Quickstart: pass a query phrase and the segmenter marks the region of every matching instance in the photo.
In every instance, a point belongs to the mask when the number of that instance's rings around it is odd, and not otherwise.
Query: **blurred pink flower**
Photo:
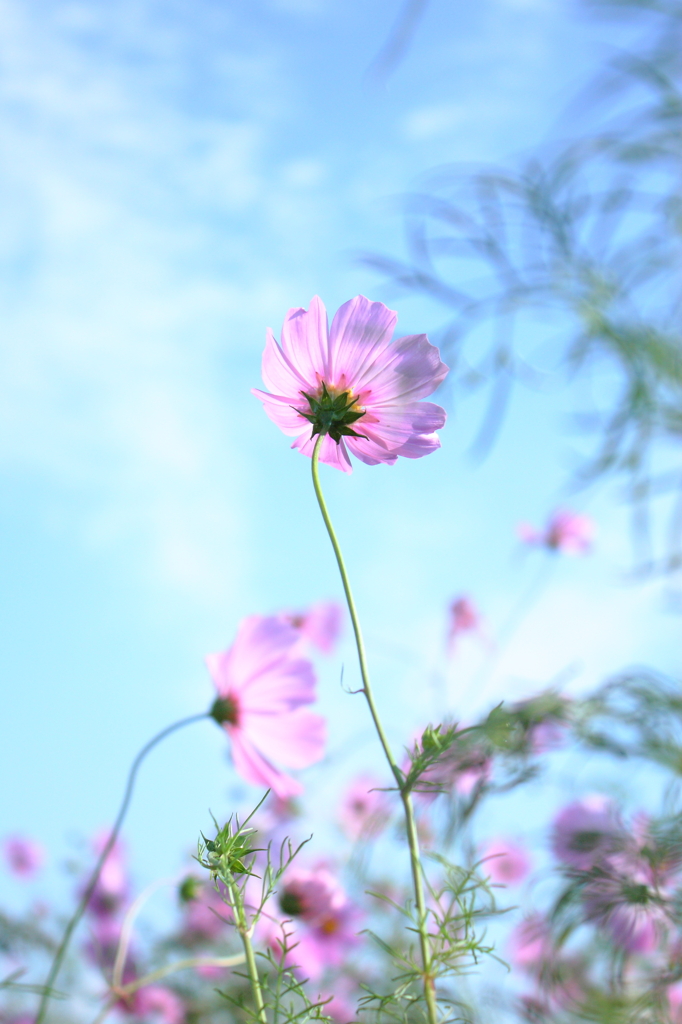
[[[468,596],[463,595],[453,601],[450,606],[450,619],[448,635],[448,643],[451,649],[460,636],[469,633],[482,635],[482,619],[479,611]]]
[[[248,782],[271,788],[278,797],[285,800],[302,792],[301,784],[274,766],[269,758],[295,769],[306,767],[321,759],[324,753],[325,735],[325,720],[302,706],[314,702],[316,680],[312,664],[300,655],[298,631],[278,617],[251,616],[241,621],[234,643],[228,651],[207,656],[206,662],[219,695],[210,711],[213,718],[224,727],[230,738],[232,757],[236,769]]]
[[[357,934],[359,913],[332,872],[323,865],[307,870],[297,868],[286,873],[279,897],[280,916],[272,919],[268,931],[268,940],[275,950],[281,950],[283,928],[291,937],[288,944],[293,947],[287,958],[301,976],[317,981],[327,968],[344,965],[349,951],[361,941]]]
[[[526,877],[531,867],[531,859],[527,850],[518,844],[504,839],[494,839],[487,843],[482,852],[481,858],[484,863],[484,869],[494,883],[507,884],[516,884]]]
[[[676,982],[668,987],[666,991],[670,1020],[675,1024],[682,1024],[682,982]]]
[[[286,613],[281,617],[299,631],[302,639],[326,654],[332,653],[340,634],[343,620],[343,609],[338,603],[329,601],[314,604],[305,611],[298,613]]]
[[[205,940],[215,940],[221,935],[231,917],[231,909],[222,898],[220,894],[212,884],[200,885],[195,895],[184,903],[184,909],[182,929],[182,935],[185,942],[196,943]]]
[[[44,850],[38,843],[28,837],[18,836],[10,836],[3,841],[3,848],[5,857],[9,870],[17,877],[28,879],[37,873],[44,863]]]
[[[544,918],[537,914],[522,920],[513,930],[509,937],[510,959],[514,965],[533,974],[540,974],[544,964],[552,960],[554,953],[549,926]]]
[[[125,905],[128,899],[129,891],[129,882],[126,869],[123,846],[119,840],[114,844],[103,865],[98,878],[97,883],[88,903],[88,910],[92,915],[102,917],[116,916]],[[109,838],[109,831],[102,831],[95,837],[93,844],[96,854],[100,855]]]
[[[664,920],[664,913],[660,897],[649,887],[648,872],[638,871],[626,875],[606,870],[589,879],[583,890],[583,898],[588,918],[606,930],[615,944],[630,953],[648,953],[654,950],[658,942]]]
[[[625,838],[615,805],[607,797],[595,794],[582,800],[571,803],[558,814],[554,822],[551,842],[553,851],[557,859],[570,866],[586,872],[605,857],[622,848]]]
[[[551,517],[544,531],[540,531],[525,522],[520,524],[517,528],[518,535],[523,542],[543,546],[551,550],[574,555],[584,554],[588,552],[593,542],[595,530],[594,523],[590,517],[567,510],[557,510]]]
[[[376,836],[384,829],[390,818],[391,810],[387,793],[377,788],[381,785],[377,779],[363,775],[355,779],[346,791],[339,808],[339,820],[344,831],[351,839],[368,838]]]
[[[163,1024],[181,1024],[185,1019],[186,1013],[184,1004],[178,995],[170,989],[162,986],[151,985],[137,990],[130,1001],[128,1012],[134,1017],[163,1022]]]
[[[418,401],[433,392],[449,371],[441,361],[437,347],[432,346],[425,335],[406,336],[390,343],[398,315],[379,302],[357,296],[339,308],[328,331],[326,308],[317,295],[311,301],[309,310],[290,309],[283,324],[280,347],[269,329],[262,364],[263,381],[271,394],[256,389],[252,392],[262,401],[267,414],[285,434],[296,438],[292,446],[311,457],[317,433],[324,434],[319,460],[349,473],[351,469],[349,451],[368,465],[395,463],[399,455],[414,459],[428,454],[441,446],[436,431],[445,424],[445,412],[439,405]]]

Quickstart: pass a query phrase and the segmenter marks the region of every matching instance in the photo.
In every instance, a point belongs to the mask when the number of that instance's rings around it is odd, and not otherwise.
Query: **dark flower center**
[[[351,425],[365,415],[365,411],[357,410],[357,399],[348,391],[344,391],[337,394],[333,389],[329,390],[323,381],[321,393],[317,396],[302,392],[309,405],[310,412],[297,411],[313,424],[312,436],[329,434],[336,443],[340,443],[341,436],[363,437],[367,436],[354,431]]]
[[[644,905],[650,902],[650,895],[648,887],[643,884],[627,882],[623,884],[623,896],[625,901],[630,904],[635,904]]]
[[[574,833],[569,842],[569,848],[576,853],[588,853],[596,851],[605,839],[604,832],[585,830]]]
[[[286,914],[294,917],[302,915],[305,909],[304,903],[300,896],[294,892],[286,889],[280,896],[279,901],[281,910]]]
[[[209,715],[220,725],[226,722],[233,725],[238,724],[239,714],[239,708],[236,700],[232,697],[228,695],[222,697],[218,697],[211,708]]]

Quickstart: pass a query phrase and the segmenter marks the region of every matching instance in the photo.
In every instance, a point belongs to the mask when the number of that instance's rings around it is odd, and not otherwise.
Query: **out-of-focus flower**
[[[276,950],[281,950],[283,928],[291,935],[288,945],[293,947],[287,959],[300,975],[315,981],[321,977],[326,969],[344,964],[349,951],[360,942],[357,934],[359,913],[332,872],[324,866],[318,866],[309,870],[295,869],[287,872],[279,897],[280,915],[271,919],[267,939]]]
[[[670,1019],[673,1024],[682,1024],[682,982],[677,982],[666,989],[666,995]]]
[[[325,721],[303,706],[314,701],[316,680],[312,664],[300,655],[299,634],[295,628],[277,617],[252,616],[242,620],[232,647],[226,652],[210,655],[205,659],[218,693],[210,714],[228,732],[235,769],[252,784],[270,787],[278,797],[285,800],[302,792],[301,784],[277,768],[272,760],[294,769],[307,767],[323,757],[325,740]]]
[[[583,899],[587,917],[608,932],[615,945],[631,953],[650,953],[658,943],[665,917],[661,898],[649,885],[646,871],[638,871],[625,875],[604,869],[588,880],[583,889]]]
[[[184,901],[183,908],[182,936],[185,942],[192,944],[204,941],[217,939],[225,929],[226,924],[231,917],[231,909],[222,898],[220,892],[211,884],[200,884],[191,898]]]
[[[345,833],[353,840],[375,837],[384,829],[390,818],[391,812],[387,794],[380,789],[380,782],[372,777],[363,775],[355,779],[346,791],[339,808],[339,820]]]
[[[102,867],[95,887],[88,903],[88,912],[97,917],[112,917],[119,913],[127,902],[129,891],[129,883],[125,863],[125,857],[121,841],[116,841],[110,851]],[[110,834],[107,830],[96,836],[93,844],[95,851],[99,857],[107,842]]]
[[[38,843],[28,837],[20,836],[10,836],[3,841],[3,850],[8,868],[17,877],[28,879],[37,873],[44,863],[44,850]]]
[[[317,434],[325,436],[320,449],[320,460],[346,472],[351,472],[350,452],[367,464],[395,463],[399,455],[418,459],[441,446],[436,432],[445,422],[445,411],[438,405],[418,401],[433,392],[449,371],[441,361],[438,350],[424,335],[407,336],[390,343],[398,315],[380,303],[358,296],[339,308],[328,331],[326,309],[317,295],[311,301],[309,310],[289,309],[283,325],[280,345],[269,330],[262,363],[262,377],[271,394],[256,389],[252,391],[263,403],[265,411],[284,433],[296,438],[292,446],[311,457]]]
[[[337,602],[319,602],[311,606],[305,611],[297,613],[285,613],[282,618],[299,631],[302,639],[325,654],[331,654],[340,635],[343,619],[343,609]]]
[[[440,794],[454,790],[462,796],[467,797],[480,785],[486,782],[492,771],[492,761],[489,755],[481,748],[475,745],[462,748],[455,745],[440,756],[438,760],[424,771],[415,787],[415,794],[429,802]]]
[[[517,531],[521,540],[528,544],[543,546],[550,550],[575,555],[586,554],[589,550],[593,542],[595,530],[594,523],[590,517],[567,510],[557,510],[551,517],[545,529],[541,531],[526,523],[519,524]]]
[[[527,850],[518,844],[504,839],[495,839],[486,844],[482,852],[481,859],[484,863],[484,869],[494,883],[507,884],[516,884],[525,878],[531,869],[531,859]]]
[[[468,596],[463,595],[454,600],[450,605],[449,616],[448,645],[452,649],[460,637],[467,634],[477,634],[482,635],[482,618],[477,608]]]
[[[339,1024],[347,1024],[358,1020],[356,1008],[359,993],[357,984],[347,974],[339,974],[333,980],[333,994],[331,1000],[328,995],[322,994],[322,999],[330,999],[325,1004],[323,1011]]]
[[[605,857],[621,849],[625,840],[625,835],[614,804],[605,796],[594,794],[582,800],[571,803],[558,814],[554,822],[551,842],[553,851],[558,860],[581,871],[588,871]]]
[[[509,937],[510,959],[514,965],[532,974],[537,974],[541,973],[543,965],[552,959],[554,953],[550,930],[546,920],[539,915],[534,915],[525,919],[515,927]]]
[[[137,990],[130,1001],[128,1011],[133,1017],[161,1022],[165,1024],[181,1024],[186,1015],[185,1007],[179,996],[172,990],[163,986],[151,985]]]

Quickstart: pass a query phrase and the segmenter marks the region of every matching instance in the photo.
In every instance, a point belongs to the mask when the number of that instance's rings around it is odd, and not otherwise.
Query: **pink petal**
[[[262,377],[267,388],[276,395],[289,396],[298,395],[301,390],[308,391],[317,384],[316,376],[304,377],[287,357],[277,343],[271,330],[266,331],[266,345],[262,359]]]
[[[348,448],[352,453],[367,465],[373,465],[384,464],[393,465],[397,460],[397,455],[387,449],[385,445],[376,440],[372,436],[367,438],[348,438]]]
[[[342,305],[335,315],[332,323],[329,346],[330,352],[330,382],[337,386],[344,386],[342,378],[357,391],[363,375],[372,372],[378,357],[389,345],[397,320],[397,313],[387,308],[383,303],[373,302],[360,295]]]
[[[278,395],[271,395],[256,389],[251,389],[252,393],[261,400],[264,410],[270,419],[288,436],[295,436],[305,433],[309,434],[312,425],[293,407],[297,405],[295,397],[289,398]]]
[[[305,658],[287,660],[253,677],[241,690],[240,706],[243,712],[277,714],[294,710],[302,705],[314,702],[316,679],[312,664]]]
[[[329,435],[325,435],[320,451],[320,461],[348,473],[353,471],[343,438],[338,445]],[[297,448],[302,454],[312,457],[314,447],[316,439],[311,437],[306,440],[302,435],[292,444],[292,448]]]
[[[281,341],[283,352],[291,366],[295,368],[301,378],[313,386],[322,378],[328,379],[328,333],[326,309],[319,297],[315,296],[311,301],[308,312],[303,308],[289,309],[282,328]]]
[[[397,399],[414,401],[432,394],[448,373],[449,368],[441,361],[438,348],[430,343],[426,335],[413,335],[397,339],[375,366],[372,371],[357,379],[357,389],[363,392],[371,390],[371,405],[393,402]]]
[[[284,773],[276,769],[270,762],[257,751],[248,738],[239,730],[230,729],[232,759],[236,770],[245,780],[255,785],[269,788],[283,801],[299,795],[303,792],[303,787],[300,783]]]
[[[209,655],[206,660],[211,675],[219,693],[225,693],[229,690],[240,691],[255,676],[264,673],[283,658],[288,656],[298,640],[298,633],[291,625],[276,617],[248,616],[240,623],[235,640],[229,651],[219,654]]]
[[[268,756],[290,768],[305,768],[323,758],[326,735],[326,724],[324,718],[306,709],[300,708],[292,712],[273,715],[250,713],[243,714],[240,732],[243,731],[254,748],[267,751]]]

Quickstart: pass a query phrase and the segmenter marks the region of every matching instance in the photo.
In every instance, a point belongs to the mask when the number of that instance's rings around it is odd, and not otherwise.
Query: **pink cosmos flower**
[[[531,867],[531,860],[528,851],[523,847],[513,842],[502,839],[496,839],[489,842],[485,847],[482,853],[482,859],[485,864],[485,870],[494,883],[505,884],[516,884],[526,877]]]
[[[360,940],[357,934],[359,913],[348,897],[338,880],[327,867],[321,865],[311,869],[296,869],[288,871],[278,897],[281,916],[270,918],[267,940],[276,951],[281,950],[283,928],[289,936],[288,945],[293,946],[287,958],[301,976],[317,981],[328,968],[344,965],[349,952]]]
[[[199,884],[196,893],[184,903],[184,919],[182,927],[182,933],[184,940],[190,944],[198,943],[207,940],[216,940],[224,930],[231,916],[231,910],[213,885],[203,885]]]
[[[343,618],[343,609],[337,602],[318,602],[302,613],[286,613],[281,617],[298,630],[302,639],[325,654],[331,654],[340,635]]]
[[[537,914],[525,919],[516,926],[512,932],[509,939],[511,959],[514,965],[532,974],[539,974],[544,964],[552,959],[554,953],[550,930],[548,925],[544,918]]]
[[[398,316],[381,303],[358,296],[344,304],[336,313],[329,332],[326,309],[317,295],[311,301],[309,310],[290,309],[284,321],[280,345],[269,330],[262,363],[262,377],[271,394],[256,389],[252,391],[263,403],[265,411],[284,433],[296,438],[292,446],[311,457],[317,433],[324,435],[319,460],[351,473],[349,451],[368,465],[394,464],[399,455],[418,459],[441,446],[436,431],[445,424],[445,411],[437,405],[418,401],[432,393],[449,371],[425,335],[406,336],[390,342]]]
[[[157,985],[150,985],[136,991],[131,1000],[128,1012],[134,1017],[147,1020],[151,1020],[165,1024],[181,1024],[185,1019],[185,1007],[179,996],[169,988]]]
[[[96,917],[106,918],[114,916],[120,912],[128,900],[129,890],[129,882],[126,869],[123,846],[119,840],[114,845],[110,851],[101,869],[97,883],[88,903],[88,912]],[[96,854],[100,855],[109,838],[109,831],[102,831],[95,837],[93,844]]]
[[[664,913],[661,899],[649,885],[648,871],[643,870],[624,875],[606,870],[601,872],[587,882],[583,890],[583,898],[588,918],[606,930],[616,945],[631,953],[648,953],[654,950],[658,942],[664,920]]]
[[[3,844],[4,854],[9,870],[17,877],[28,879],[37,873],[44,861],[44,849],[32,839],[21,836],[11,836],[6,838]]]
[[[450,606],[450,619],[448,635],[449,648],[453,648],[458,638],[467,633],[482,634],[482,618],[478,610],[469,597],[465,595],[454,600]]]
[[[360,776],[351,783],[342,800],[339,810],[339,819],[344,831],[352,840],[377,836],[385,827],[391,816],[390,805],[386,793],[377,788],[382,784],[372,776]]]
[[[624,841],[624,834],[614,803],[606,797],[595,794],[582,800],[571,803],[561,811],[554,821],[552,837],[552,848],[557,859],[570,866],[586,872],[605,857],[621,848]]]
[[[272,760],[294,769],[306,767],[322,758],[325,744],[325,720],[302,706],[314,702],[316,680],[312,664],[300,655],[299,632],[279,617],[250,616],[241,621],[234,643],[228,651],[207,656],[206,663],[219,695],[210,712],[215,720],[224,727],[230,738],[233,762],[238,773],[250,783],[271,788],[275,795],[284,800],[302,792],[302,785],[273,765]]]
[[[554,551],[558,551],[573,555],[578,555],[587,553],[592,545],[595,529],[593,520],[589,517],[567,510],[557,510],[551,517],[544,531],[538,530],[526,522],[519,524],[517,531],[520,538],[524,543],[539,545]]]
[[[667,987],[666,994],[668,1004],[670,1020],[675,1024],[682,1024],[682,982],[677,982]]]

